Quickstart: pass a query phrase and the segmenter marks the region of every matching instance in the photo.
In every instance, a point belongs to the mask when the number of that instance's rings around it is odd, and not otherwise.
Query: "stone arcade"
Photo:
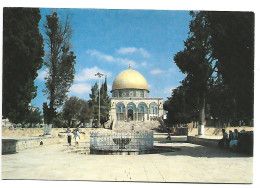
[[[111,104],[110,119],[115,122],[126,121],[134,121],[138,122],[143,121],[145,122],[154,120],[159,117],[163,116],[163,98],[149,98],[149,90],[147,82],[143,75],[136,71],[132,69],[130,64],[129,69],[122,72],[117,76],[113,83],[111,93],[112,93]]]

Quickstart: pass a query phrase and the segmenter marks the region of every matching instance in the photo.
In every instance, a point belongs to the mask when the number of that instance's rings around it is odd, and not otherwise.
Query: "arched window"
[[[136,120],[136,105],[132,102],[131,102],[127,104],[127,119],[130,121],[134,120],[135,122]]]
[[[118,102],[120,103],[117,103],[116,108],[117,120],[120,121],[124,121],[125,119],[125,106],[122,102]]]
[[[116,112],[119,113],[124,113],[125,111],[125,106],[122,102],[118,102],[120,103],[117,103],[116,108]]]
[[[131,102],[127,104],[127,110],[132,109],[134,113],[135,111],[136,113],[136,105],[132,102]]]
[[[152,102],[151,104],[150,102],[149,109],[149,114],[156,115],[158,114],[158,110],[156,109],[158,109],[158,105],[154,102]]]
[[[140,102],[142,103],[139,103],[138,108],[138,113],[147,113],[147,106],[144,102]]]
[[[138,108],[138,121],[144,121],[145,119],[145,114],[147,114],[147,106],[144,102],[140,102],[142,103],[139,103]]]

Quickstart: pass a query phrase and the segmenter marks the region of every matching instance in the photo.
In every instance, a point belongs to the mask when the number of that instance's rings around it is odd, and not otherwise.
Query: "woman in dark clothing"
[[[71,142],[72,136],[73,135],[69,129],[67,136],[69,146],[71,146]]]

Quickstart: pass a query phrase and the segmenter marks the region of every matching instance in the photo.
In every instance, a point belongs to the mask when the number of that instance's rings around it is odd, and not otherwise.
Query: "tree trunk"
[[[205,95],[204,93],[201,101],[202,102],[200,107],[199,116],[199,125],[205,125]]]

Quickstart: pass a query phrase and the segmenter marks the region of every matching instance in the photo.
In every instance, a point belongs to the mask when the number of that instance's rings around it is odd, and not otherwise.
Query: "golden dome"
[[[113,83],[112,87],[112,91],[118,89],[143,89],[148,90],[148,85],[146,80],[143,75],[136,71],[131,69],[129,69],[120,73],[116,78]]]

